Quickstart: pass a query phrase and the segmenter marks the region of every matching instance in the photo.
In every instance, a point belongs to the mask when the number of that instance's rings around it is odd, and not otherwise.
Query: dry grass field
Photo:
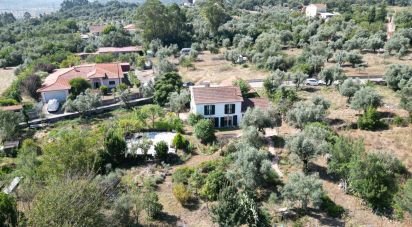
[[[225,60],[222,54],[212,54],[208,51],[204,51],[203,53],[199,55],[198,60],[195,64],[195,69],[180,67],[179,65],[179,72],[182,76],[184,81],[191,81],[195,83],[199,83],[204,81],[208,81],[214,84],[231,85],[235,79],[240,78],[248,80],[253,79],[262,79],[266,77],[270,73],[263,71],[254,69],[251,64],[247,64],[247,68],[243,65],[234,65],[230,62]]]
[[[6,69],[0,69],[0,94],[2,94],[11,84],[16,77],[14,75],[14,68],[10,68]]]

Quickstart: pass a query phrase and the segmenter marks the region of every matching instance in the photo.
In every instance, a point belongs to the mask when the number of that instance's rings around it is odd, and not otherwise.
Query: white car
[[[311,78],[307,79],[306,78],[305,85],[314,86],[318,86],[319,84],[318,80]]]
[[[47,110],[49,113],[56,112],[58,111],[60,103],[59,105],[59,103],[57,99],[51,99],[50,101],[49,99],[47,106]]]
[[[318,84],[322,86],[326,86],[326,82],[322,80],[318,80]]]

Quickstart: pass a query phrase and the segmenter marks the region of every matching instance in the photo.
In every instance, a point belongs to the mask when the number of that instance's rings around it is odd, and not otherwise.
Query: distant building
[[[92,88],[96,89],[103,85],[104,85],[110,88],[115,88],[118,84],[122,83],[124,76],[130,68],[128,63],[104,63],[102,64],[92,64],[76,66],[69,68],[58,69],[57,71],[49,75],[45,80],[42,87],[37,91],[41,93],[42,101],[45,103],[52,99],[56,99],[61,102],[65,101],[69,95],[71,87],[69,81],[75,78],[81,78],[85,79],[90,82]]]
[[[128,32],[130,33],[134,33],[138,30],[137,29],[135,24],[129,24],[125,26],[124,25],[123,29]]]
[[[317,16],[321,14],[319,13],[326,13],[327,9],[327,8],[326,4],[311,4],[307,6],[305,10],[306,16],[312,17],[316,17]]]
[[[107,25],[91,25],[90,27],[89,25],[89,30],[90,34],[97,36],[101,35],[106,26]]]
[[[387,24],[387,40],[391,39],[393,36],[395,32],[396,28],[396,26],[394,22],[394,17],[392,16],[390,17],[389,18],[389,22]]]

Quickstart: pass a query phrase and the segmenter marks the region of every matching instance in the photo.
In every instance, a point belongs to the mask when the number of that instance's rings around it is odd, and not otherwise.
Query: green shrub
[[[154,147],[155,152],[156,150],[156,155],[155,155],[158,159],[163,161],[167,158],[168,154],[169,147],[165,141],[159,141]]]
[[[103,95],[107,95],[109,91],[109,88],[106,86],[104,85],[100,87],[100,90]]]
[[[189,125],[193,126],[199,121],[204,118],[202,117],[204,116],[192,113],[190,113],[188,117],[188,118],[187,122],[188,120]]]
[[[214,129],[214,125],[211,120],[205,119],[201,119],[194,127],[194,133],[197,138],[201,140],[202,143],[210,143],[214,141],[216,137],[215,138]]]
[[[217,199],[220,192],[224,187],[226,182],[227,181],[223,172],[218,170],[216,170],[212,172],[206,177],[205,183],[201,189],[200,194],[202,198],[205,198],[211,201],[215,201]]]
[[[175,185],[174,185],[172,189],[173,194],[176,199],[183,205],[187,204],[187,203],[190,199],[192,195],[190,191],[184,184],[180,183]]]
[[[387,125],[380,121],[380,119],[379,114],[376,109],[372,107],[368,107],[368,108],[364,114],[360,117],[359,118],[357,122],[359,128],[363,130],[375,130],[380,129],[385,127]]]
[[[177,133],[174,138],[173,141],[173,145],[174,145],[176,149],[185,149],[187,145],[188,142],[187,141],[180,133]]]
[[[183,184],[187,185],[190,177],[194,172],[195,171],[194,168],[190,167],[182,167],[177,169],[175,169],[177,170],[173,173],[172,178],[173,183],[178,184],[180,183]]]
[[[341,218],[345,211],[345,209],[341,206],[334,203],[327,195],[323,195],[321,198],[320,209],[327,213],[328,215],[329,216],[335,218]]]
[[[15,99],[5,98],[0,98],[0,106],[8,106],[17,105],[18,103]]]
[[[406,127],[408,124],[407,120],[401,117],[397,116],[393,119],[393,122],[396,126],[401,127]]]

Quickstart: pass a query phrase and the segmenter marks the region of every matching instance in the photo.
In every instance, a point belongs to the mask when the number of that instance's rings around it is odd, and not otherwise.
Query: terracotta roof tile
[[[229,86],[225,86],[223,87],[191,87],[193,95],[194,100],[196,104],[208,104],[217,103],[238,102],[242,102],[243,98],[240,90],[239,87]]]
[[[266,109],[270,107],[270,103],[268,99],[262,98],[245,98],[243,103],[242,104],[242,111],[246,111],[248,107],[252,108],[255,108]]]
[[[123,53],[134,52],[138,52],[142,51],[142,47],[140,46],[129,46],[127,47],[102,47],[98,48],[97,54],[110,53]]]
[[[71,87],[69,83],[71,79],[80,77],[88,80],[95,78],[113,78],[111,79],[119,78],[123,78],[123,71],[120,63],[106,63],[104,64],[96,64],[82,65],[64,69],[60,69],[53,73],[48,76],[40,89],[38,89],[38,92],[50,91],[65,90],[69,90]]]

